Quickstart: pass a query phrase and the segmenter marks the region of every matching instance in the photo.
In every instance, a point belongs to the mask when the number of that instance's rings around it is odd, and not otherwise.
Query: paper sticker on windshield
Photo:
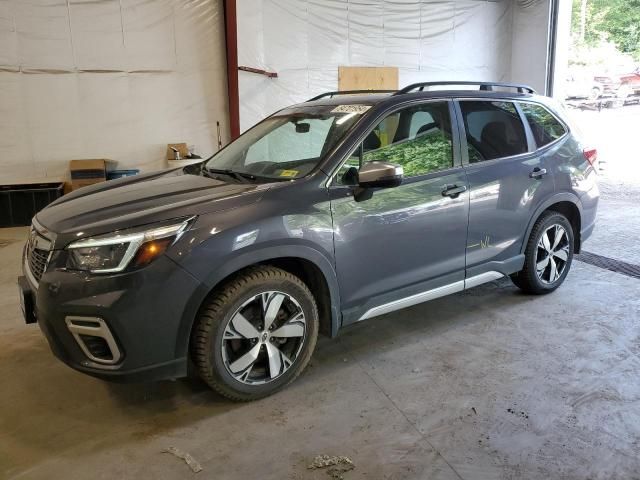
[[[298,175],[299,171],[293,170],[282,170],[279,176],[282,177],[294,177]]]
[[[372,107],[369,105],[339,105],[332,110],[331,113],[340,113],[363,114]]]

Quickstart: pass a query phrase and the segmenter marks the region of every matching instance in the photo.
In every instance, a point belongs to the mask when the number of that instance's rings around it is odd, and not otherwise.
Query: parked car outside
[[[568,75],[565,84],[565,97],[568,99],[584,99],[597,100],[605,91],[605,85],[601,82],[591,77],[578,76],[574,75]]]
[[[618,92],[622,84],[621,80],[618,76],[606,75],[600,75],[598,76],[594,76],[594,82],[598,83],[601,87],[600,96],[607,96],[609,97],[614,96],[618,96]]]
[[[213,389],[233,400],[252,400],[271,394],[293,381],[308,363],[320,333],[333,337],[347,325],[509,276],[518,287],[531,294],[547,294],[557,289],[568,275],[573,257],[593,230],[599,196],[594,165],[597,152],[579,139],[562,111],[551,99],[537,95],[530,87],[490,83],[439,82],[466,85],[464,90],[429,90],[433,83],[414,84],[399,91],[361,95],[333,92],[281,110],[262,121],[205,162],[179,169],[144,174],[87,187],[60,198],[35,216],[24,254],[20,291],[26,322],[37,322],[56,356],[76,370],[104,379],[123,381],[153,380],[186,376],[191,365]]]
[[[626,87],[630,94],[636,95],[640,95],[640,69],[637,69],[633,72],[621,75],[620,78],[622,85]]]

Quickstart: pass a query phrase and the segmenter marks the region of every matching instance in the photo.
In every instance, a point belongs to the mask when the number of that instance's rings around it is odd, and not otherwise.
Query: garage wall
[[[548,49],[549,13],[550,4],[549,0],[518,0],[514,3],[513,16],[513,40],[511,52],[511,80],[517,83],[529,84],[541,93],[545,93],[547,73]],[[571,4],[568,0],[560,3]]]
[[[238,65],[278,72],[278,78],[273,79],[245,72],[239,72],[241,130],[245,130],[259,120],[288,104],[303,101],[318,93],[337,89],[338,66],[399,66],[401,86],[417,81],[453,79],[506,81],[511,79],[514,0],[484,1],[480,0],[237,0],[238,28]]]
[[[118,161],[118,167],[151,170],[165,167],[165,144],[182,141],[195,145],[198,153],[208,155],[217,150],[216,121],[221,121],[224,141],[228,138],[228,114],[223,13],[221,0],[0,0],[0,183],[40,180],[66,177],[69,159],[78,158],[109,158]]]
[[[571,30],[572,8],[572,3],[568,1],[564,0],[559,2],[558,9],[557,28],[555,34],[556,47],[555,50],[555,59],[553,67],[553,96],[556,100],[561,102],[565,100],[566,96],[566,82],[568,74],[569,60],[569,51],[571,43]]]

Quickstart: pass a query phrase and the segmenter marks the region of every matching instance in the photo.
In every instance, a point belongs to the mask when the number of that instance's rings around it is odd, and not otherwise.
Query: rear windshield
[[[311,172],[323,158],[370,107],[366,105],[328,105],[287,109],[261,122],[245,133],[206,163],[205,168],[211,170],[231,170],[238,173],[271,179],[294,179],[302,177]]]

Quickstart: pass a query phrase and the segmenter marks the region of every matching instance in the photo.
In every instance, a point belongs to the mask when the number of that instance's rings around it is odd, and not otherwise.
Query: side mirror
[[[403,167],[401,166],[386,162],[375,161],[365,163],[360,169],[358,173],[358,186],[362,188],[386,188],[397,187],[402,183],[403,177]]]

